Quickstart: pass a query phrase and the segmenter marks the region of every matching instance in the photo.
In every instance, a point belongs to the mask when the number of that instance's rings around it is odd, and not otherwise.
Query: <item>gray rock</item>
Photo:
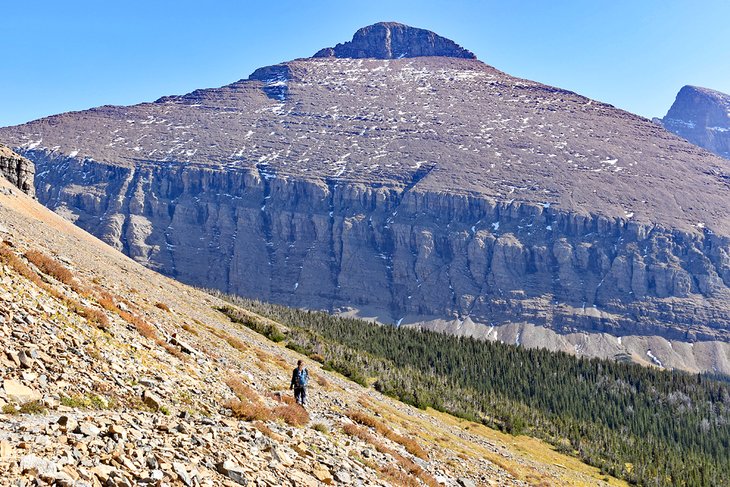
[[[99,435],[101,432],[101,428],[94,424],[88,421],[81,421],[76,428],[74,432],[82,434],[85,436],[90,436],[94,437]]]
[[[22,473],[36,475],[43,478],[49,478],[55,476],[58,472],[58,467],[54,462],[38,457],[35,455],[31,454],[23,456],[20,460],[19,466]]]
[[[229,460],[216,464],[216,468],[219,473],[227,477],[238,484],[246,486],[248,483],[248,479],[243,471],[240,466]]]
[[[29,195],[33,197],[35,193],[34,182],[35,166],[31,161],[13,152],[6,146],[0,144],[0,177],[3,176],[7,179],[14,185]]]
[[[335,471],[334,478],[335,480],[341,483],[348,484],[352,483],[352,479],[350,473],[345,470],[340,470],[336,472]]]
[[[178,462],[173,462],[173,471],[177,474],[179,478],[187,487],[193,487],[193,482],[192,478],[188,472],[183,464]]]
[[[32,368],[34,363],[34,361],[25,351],[21,351],[18,355],[18,358],[22,367],[27,368]]]

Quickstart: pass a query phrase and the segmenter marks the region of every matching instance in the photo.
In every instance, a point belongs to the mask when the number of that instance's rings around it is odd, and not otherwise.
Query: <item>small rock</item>
[[[32,368],[34,363],[34,362],[33,358],[28,355],[25,351],[21,351],[18,355],[18,358],[22,367],[27,368]]]
[[[118,471],[113,471],[109,476],[106,482],[106,487],[132,487],[132,485],[128,478]]]
[[[15,366],[18,367],[21,365],[18,353],[17,353],[13,351],[7,351],[6,354],[9,360],[12,361]]]
[[[90,469],[91,472],[97,476],[102,483],[106,483],[114,472],[116,472],[116,468],[105,464],[100,464]]]
[[[20,469],[22,473],[34,475],[45,478],[52,477],[58,473],[58,467],[54,462],[38,457],[32,454],[28,454],[21,458],[20,463]]]
[[[162,407],[162,400],[159,396],[154,393],[149,391],[150,390],[145,390],[142,397],[144,404],[153,409],[158,410]]]
[[[61,432],[69,432],[69,431],[73,432],[78,426],[77,421],[69,416],[64,415],[60,416],[57,422],[59,424]]]
[[[101,429],[93,423],[86,421],[81,421],[77,427],[74,432],[82,434],[86,436],[97,436],[101,433]]]
[[[335,480],[336,480],[341,483],[348,484],[352,483],[352,480],[350,475],[347,471],[343,470],[338,471],[334,475]]]
[[[14,456],[14,449],[12,445],[6,440],[2,440],[0,443],[0,461],[6,461],[10,459]]]
[[[248,480],[245,476],[242,468],[238,465],[229,460],[216,464],[216,468],[219,473],[227,477],[238,484],[246,486],[248,484]]]
[[[108,433],[110,436],[117,435],[123,438],[126,438],[127,434],[126,429],[121,426],[122,425],[115,424],[111,424],[108,429]]]
[[[178,476],[183,483],[188,487],[192,487],[193,483],[191,478],[183,464],[178,462],[173,462],[173,470]]]
[[[313,469],[312,473],[318,480],[326,484],[330,484],[333,482],[333,478],[330,472],[327,468],[322,465],[316,465]]]
[[[476,485],[471,479],[465,478],[459,478],[457,481],[460,486],[463,487],[476,487]]]
[[[294,462],[289,455],[284,452],[281,448],[272,448],[272,454],[275,459],[284,466],[287,467],[293,466]]]

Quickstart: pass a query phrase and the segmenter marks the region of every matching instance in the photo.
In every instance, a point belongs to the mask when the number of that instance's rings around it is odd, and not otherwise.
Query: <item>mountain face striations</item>
[[[352,41],[307,58],[258,69],[249,78],[224,86],[127,107],[107,106],[45,118],[19,126],[0,129],[0,137],[38,165],[36,187],[39,201],[138,261],[187,283],[290,305],[329,310],[510,342],[686,369],[730,372],[730,163],[676,137],[650,121],[565,90],[510,76],[477,60],[453,43],[430,32],[394,24],[379,24],[359,30]]]
[[[0,175],[27,194],[31,196],[35,196],[34,181],[34,177],[35,169],[33,163],[27,159],[15,153],[5,146],[0,143]]]
[[[730,95],[706,88],[691,86],[684,86],[679,92],[674,103],[664,118],[659,121],[666,129],[680,136],[697,145],[723,157],[730,159]]]

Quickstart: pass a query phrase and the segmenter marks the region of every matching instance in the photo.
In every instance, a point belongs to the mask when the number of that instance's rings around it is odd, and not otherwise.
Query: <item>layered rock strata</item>
[[[34,179],[35,169],[33,163],[27,159],[15,153],[4,145],[0,144],[0,176],[4,176],[7,180],[27,194],[31,196],[35,196]]]

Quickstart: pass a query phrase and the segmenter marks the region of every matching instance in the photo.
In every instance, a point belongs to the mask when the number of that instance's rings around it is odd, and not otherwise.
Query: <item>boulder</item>
[[[7,397],[11,402],[15,402],[21,404],[34,401],[39,401],[42,399],[42,395],[37,391],[20,383],[20,382],[10,379],[5,379],[3,382],[3,388]]]

